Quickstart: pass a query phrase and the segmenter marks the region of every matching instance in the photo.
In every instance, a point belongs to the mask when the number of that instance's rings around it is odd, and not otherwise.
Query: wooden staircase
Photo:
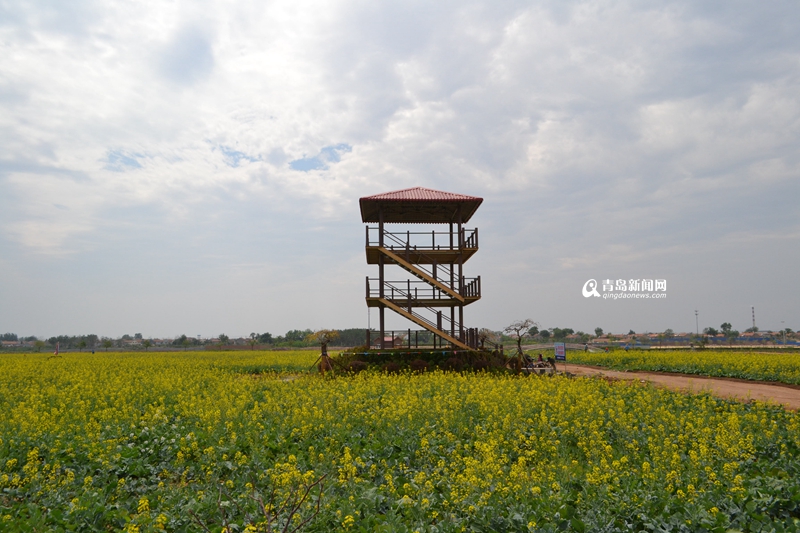
[[[379,251],[394,263],[413,275],[433,286],[446,293],[456,300],[463,303],[465,298],[442,282],[434,278],[429,274],[418,267],[408,262],[397,254],[383,247],[378,247]]]
[[[443,327],[443,314],[434,308],[461,308],[480,299],[480,277],[469,279],[456,277],[454,264],[439,264],[435,256],[437,252],[412,250],[408,245],[398,247],[376,246],[368,241],[367,246],[368,263],[386,266],[396,265],[417,279],[415,285],[422,285],[427,297],[417,298],[417,289],[411,290],[412,281],[400,282],[402,287],[395,282],[388,282],[383,279],[372,279],[378,286],[371,285],[369,276],[366,281],[367,303],[369,307],[387,308],[431,332],[447,343],[458,349],[468,350],[477,348],[464,340],[477,338],[477,335],[461,335],[464,330],[463,326],[452,317],[444,317],[450,327]],[[423,310],[436,316],[436,322],[418,311]],[[437,276],[437,271],[441,267],[442,277]],[[447,253],[458,252],[458,248]]]
[[[455,346],[464,350],[469,350],[474,349],[440,329],[428,319],[410,309],[405,309],[397,305],[390,300],[383,298],[378,298],[378,302],[393,310],[398,314],[412,321]]]

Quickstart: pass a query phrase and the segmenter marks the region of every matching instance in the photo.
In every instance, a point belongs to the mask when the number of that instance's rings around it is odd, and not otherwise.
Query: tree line
[[[21,337],[14,333],[0,334],[0,341],[32,343],[35,350],[40,351],[46,348],[54,350],[57,345],[60,350],[76,350],[80,351],[107,350],[114,348],[143,349],[147,350],[155,344],[153,339],[145,339],[141,333],[123,335],[118,338],[102,337],[95,334],[77,335],[62,335],[41,339],[35,336]],[[275,347],[309,347],[319,344],[313,337],[314,332],[310,329],[292,329],[281,335],[273,335],[269,332],[261,333],[251,333],[248,337],[233,339],[227,335],[221,333],[217,339],[200,339],[183,334],[160,344],[186,349],[212,343],[225,345],[245,343],[255,345],[269,345]],[[358,346],[366,343],[366,333],[364,328],[348,328],[350,329],[331,330],[338,333],[336,344],[344,346]]]
[[[0,337],[1,341],[32,343],[37,352],[47,347],[53,349],[58,345],[61,350],[92,350],[117,348],[148,349],[154,345],[153,339],[144,339],[141,333],[125,334],[118,338],[102,337],[95,334],[79,335],[62,335],[41,339],[34,336],[21,337],[14,333],[2,333]],[[539,324],[529,319],[517,322],[501,331],[481,330],[481,337],[496,342],[516,342],[522,337],[525,341],[539,342],[563,341],[573,335],[576,342],[585,343],[593,339],[605,336],[612,341],[617,338],[599,327],[595,328],[594,335],[567,327],[540,328]],[[248,337],[233,339],[222,333],[215,339],[199,339],[184,334],[163,344],[186,349],[212,343],[224,345],[235,344],[266,345],[274,347],[308,347],[317,345],[311,329],[292,329],[281,335],[274,335],[268,332],[260,333],[253,332]],[[700,335],[692,334],[690,340],[702,343],[721,334],[731,344],[742,334],[728,322],[723,322],[719,328],[706,327]],[[339,346],[363,346],[366,342],[366,330],[362,328],[328,330],[337,333],[335,344]],[[676,336],[675,332],[669,328],[655,336],[658,343],[671,342]],[[793,339],[798,336],[790,327],[776,333],[787,339]],[[429,342],[429,333],[421,331],[419,341]],[[759,333],[758,327],[750,327],[744,333]],[[637,340],[635,331],[630,330],[626,336]],[[650,336],[642,335],[638,340],[650,342]],[[376,340],[378,333],[372,329],[371,338]]]

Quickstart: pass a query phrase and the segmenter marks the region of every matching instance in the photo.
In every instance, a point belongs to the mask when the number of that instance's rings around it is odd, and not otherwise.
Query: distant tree
[[[13,333],[5,333],[1,335],[0,336],[0,340],[5,341],[11,341],[16,342],[19,340],[17,334]]]
[[[341,336],[337,330],[322,329],[315,332],[311,333],[306,336],[305,340],[309,342],[313,342],[319,344],[323,347],[323,350],[325,350],[329,344],[336,340]]]
[[[552,332],[554,339],[563,340],[569,335],[573,334],[574,330],[570,328],[552,328]]]
[[[45,346],[45,342],[40,340],[35,340],[34,343],[34,348],[35,346],[37,352],[41,352],[41,349]]]
[[[142,340],[143,338],[142,334],[140,333],[135,333],[134,335],[134,339],[137,340]]]
[[[109,348],[113,346],[113,341],[110,339],[107,338],[102,341],[102,345],[105,349],[106,353],[107,352]]]
[[[520,320],[513,323],[504,328],[503,332],[515,338],[517,345],[519,358],[521,357],[523,352],[521,347],[523,339],[527,338],[529,330],[533,327],[539,327],[536,322],[529,318],[530,319]]]
[[[183,346],[184,350],[185,351],[192,342],[186,335],[182,335],[183,339],[181,341],[181,345]]]
[[[663,336],[666,341],[668,342],[673,339],[675,335],[673,330],[669,328],[663,332]]]
[[[86,341],[82,339],[78,344],[79,350],[80,352],[87,347],[87,343]]]
[[[603,334],[603,329],[599,327],[598,327],[594,330],[596,338],[597,337],[601,337]]]
[[[152,346],[152,342],[148,339],[149,340],[144,340],[142,344],[145,348],[146,351],[148,351],[149,347]]]
[[[185,334],[182,334],[182,335],[172,341],[172,344],[176,346],[181,346],[187,344],[188,338]]]
[[[723,334],[732,346],[733,340],[739,336],[739,332],[732,329],[732,324],[725,322],[721,324],[720,328]]]
[[[543,339],[546,342],[550,338],[551,334],[549,330],[541,330],[539,333],[539,337]]]
[[[755,333],[759,331],[759,328],[754,326],[754,327],[747,328],[745,331],[747,333]]]
[[[528,330],[527,335],[532,338],[533,337],[537,336],[539,332],[539,330],[538,326],[533,326]]]
[[[706,327],[708,328],[704,328],[703,333],[709,336],[715,336],[719,334],[718,330],[712,327]]]
[[[628,333],[628,335],[634,335],[636,334],[634,330],[630,329]]]
[[[273,342],[273,337],[271,333],[266,332],[259,335],[258,336],[258,341],[263,344],[272,344]]]
[[[353,347],[365,345],[366,341],[366,332],[364,328],[349,328],[347,329],[337,330],[339,333],[339,339],[335,342],[342,346]],[[414,333],[416,339],[417,338],[424,343],[427,338],[427,332]],[[371,342],[373,342],[378,335],[374,335],[375,330],[371,330],[370,335]],[[270,335],[268,343],[273,344],[276,340]]]
[[[229,338],[228,336],[224,334],[220,334],[218,337],[220,342],[220,344],[225,345],[229,343]]]
[[[132,337],[128,334],[124,334],[121,338],[121,340],[132,340]]]
[[[289,342],[296,341],[300,341],[304,340],[308,334],[304,334],[301,330],[289,330],[284,336],[285,341]]]
[[[588,334],[582,331],[577,331],[576,334],[579,338],[579,341],[584,344],[588,342],[591,336]]]
[[[90,334],[86,336],[86,340],[88,347],[93,349],[97,344],[98,342],[98,336],[95,334]]]
[[[481,328],[478,332],[478,338],[482,349],[484,346],[486,341],[488,341],[497,344],[500,340],[499,335],[495,332],[487,328]]]
[[[251,350],[254,350],[255,345],[258,343],[258,334],[254,332],[250,334],[250,338],[247,343],[251,346]]]

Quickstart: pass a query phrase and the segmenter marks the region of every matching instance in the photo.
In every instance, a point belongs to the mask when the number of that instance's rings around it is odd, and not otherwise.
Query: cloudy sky
[[[364,277],[376,271],[365,263],[358,197],[417,185],[485,198],[471,224],[480,228],[481,250],[465,267],[466,276],[482,275],[484,299],[466,309],[467,326],[499,328],[527,316],[547,327],[620,331],[694,331],[697,308],[700,328],[728,321],[740,330],[750,326],[752,305],[761,329],[800,328],[800,10],[796,1],[644,2],[491,2],[263,1],[259,2],[3,2],[0,6],[0,330],[26,335],[143,333],[146,337],[284,332],[293,328],[365,327]],[[666,300],[611,300],[582,297],[581,287],[589,279],[667,279]],[[399,318],[388,325],[406,328]]]

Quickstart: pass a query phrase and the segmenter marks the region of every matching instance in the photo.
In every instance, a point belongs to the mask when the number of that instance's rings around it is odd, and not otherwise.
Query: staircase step
[[[402,268],[426,282],[436,287],[462,303],[466,300],[464,297],[443,283],[435,279],[425,272],[405,260],[397,254],[385,248],[380,247],[379,250],[390,259]]]
[[[379,298],[378,300],[387,307],[404,317],[416,323],[431,332],[458,347],[467,350],[473,350],[468,345],[456,339],[447,333],[433,326],[427,321],[412,312],[411,313],[387,299],[383,298]]]

